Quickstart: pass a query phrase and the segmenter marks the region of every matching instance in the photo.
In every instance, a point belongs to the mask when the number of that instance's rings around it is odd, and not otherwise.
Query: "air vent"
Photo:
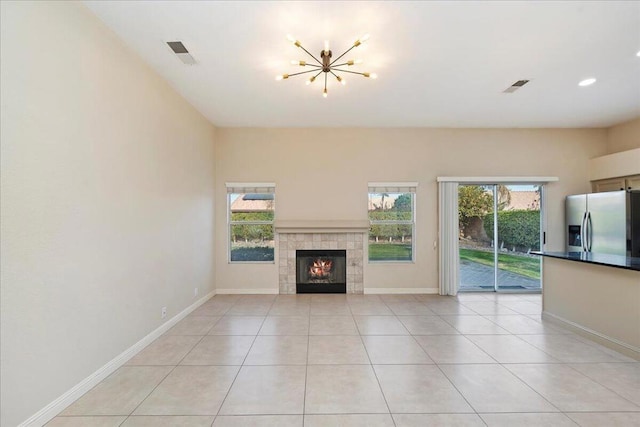
[[[518,80],[505,90],[502,92],[507,93],[512,93],[526,84],[531,80]]]
[[[191,65],[195,64],[196,62],[195,60],[181,41],[172,41],[166,43],[176,55],[184,64]]]

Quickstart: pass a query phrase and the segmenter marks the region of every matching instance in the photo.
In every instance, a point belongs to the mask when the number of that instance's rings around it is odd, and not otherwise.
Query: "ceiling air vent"
[[[192,55],[188,51],[184,45],[181,41],[172,41],[166,43],[172,50],[176,55],[184,64],[191,65],[195,64],[196,62]]]
[[[531,80],[518,80],[509,87],[502,92],[507,93],[512,93],[526,84]]]

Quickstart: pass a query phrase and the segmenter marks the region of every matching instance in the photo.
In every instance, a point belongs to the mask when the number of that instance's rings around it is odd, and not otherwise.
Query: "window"
[[[413,261],[415,242],[415,195],[417,183],[369,183],[368,206],[368,215],[370,223],[369,239],[368,244],[370,262],[386,261],[405,262]]]
[[[229,236],[229,262],[274,262],[274,225],[275,203],[275,184],[233,184],[227,183]]]

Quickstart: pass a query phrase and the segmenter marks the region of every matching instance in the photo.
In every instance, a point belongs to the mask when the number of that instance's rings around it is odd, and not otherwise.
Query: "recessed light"
[[[596,82],[596,78],[588,78],[583,80],[578,83],[579,86],[588,86],[593,84]]]
[[[636,56],[640,57],[640,52],[639,50],[636,54]]]

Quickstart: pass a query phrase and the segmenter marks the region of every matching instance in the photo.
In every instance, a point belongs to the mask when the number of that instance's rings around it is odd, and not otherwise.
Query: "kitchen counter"
[[[547,257],[600,265],[631,270],[640,271],[640,258],[636,257],[630,257],[621,255],[601,254],[578,252],[531,252],[531,254]],[[638,283],[640,284],[640,279]]]
[[[543,256],[543,305],[542,318],[559,324],[577,333],[640,361],[640,259],[631,257],[597,254],[584,254],[576,252],[544,252],[536,254]]]

